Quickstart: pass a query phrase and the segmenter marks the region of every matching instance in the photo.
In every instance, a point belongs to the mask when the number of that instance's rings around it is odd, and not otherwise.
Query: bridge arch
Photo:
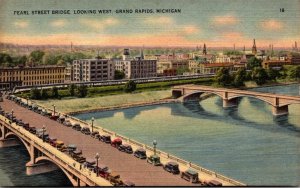
[[[268,100],[265,98],[257,96],[247,95],[238,95],[236,96],[228,97],[229,102],[231,100],[247,97],[248,98],[252,98],[257,99],[266,103],[272,106],[273,108],[274,106],[273,102]]]
[[[60,165],[58,164],[54,161],[48,157],[46,156],[39,156],[41,157],[37,157],[35,160],[35,164],[36,162],[37,164],[42,162],[45,161],[49,162],[55,165],[61,170],[63,171],[63,172],[67,177],[72,184],[73,186],[77,186],[77,181],[74,179],[73,178],[71,174],[65,169]]]
[[[205,93],[217,95],[218,96],[222,99],[223,99],[223,97],[221,93],[210,91],[198,91],[190,93],[189,93],[182,96],[182,101],[184,102],[190,99],[199,99],[200,96]]]
[[[30,145],[24,140],[17,135],[13,132],[9,131],[11,132],[9,132],[4,135],[4,139],[5,137],[6,139],[10,137],[17,138],[20,142],[21,140],[21,142],[25,147],[27,150],[29,155],[31,155],[30,149]]]

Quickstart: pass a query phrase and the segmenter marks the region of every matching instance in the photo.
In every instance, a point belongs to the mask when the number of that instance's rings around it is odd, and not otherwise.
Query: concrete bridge
[[[119,151],[115,148],[98,140],[73,129],[23,107],[10,100],[5,99],[0,105],[5,112],[9,112],[13,109],[15,117],[29,123],[31,127],[41,128],[46,125],[46,132],[51,136],[63,141],[66,145],[75,144],[79,150],[82,150],[83,156],[89,159],[95,158],[95,153],[100,153],[100,158],[99,163],[107,165],[113,172],[120,174],[122,180],[128,180],[133,182],[138,186],[190,186],[195,185],[190,182],[184,180],[177,175],[166,172],[162,167],[158,167],[148,164],[143,160],[138,159],[131,155]],[[58,150],[23,128],[12,122],[4,116],[0,115],[0,147],[8,147],[20,144],[24,145],[27,150],[31,160],[26,165],[26,173],[29,175],[49,172],[58,169],[62,170],[70,181],[75,186],[111,186],[110,182],[85,168],[68,155]],[[160,157],[163,164],[170,161],[176,161],[179,165],[179,170],[184,171],[191,168],[198,172],[201,181],[217,180],[226,186],[244,186],[245,184],[199,166],[157,149],[156,152]],[[134,150],[141,147],[146,150],[148,156],[153,154],[153,147],[151,147],[102,128],[93,127],[101,133],[101,135],[106,134],[110,135],[112,139],[117,138],[121,138],[123,142],[131,145]],[[70,116],[68,118],[72,123],[79,122],[82,126],[89,127],[87,123]]]
[[[199,100],[199,98],[202,94],[207,93],[214,94],[222,98],[223,102],[223,107],[227,108],[228,107],[232,107],[237,106],[239,98],[244,97],[249,97],[258,99],[267,103],[271,105],[272,109],[273,115],[277,116],[282,115],[288,115],[288,105],[293,104],[300,104],[300,96],[291,96],[268,93],[259,92],[244,90],[228,89],[220,88],[216,88],[203,86],[193,85],[184,85],[182,86],[176,86],[172,88],[172,94],[173,98],[176,98],[182,102],[190,100]]]

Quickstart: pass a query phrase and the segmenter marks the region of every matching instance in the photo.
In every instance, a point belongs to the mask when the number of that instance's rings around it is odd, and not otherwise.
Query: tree
[[[231,84],[232,80],[232,78],[229,72],[229,69],[227,68],[222,68],[218,70],[216,75],[215,78],[214,78],[218,85],[223,86],[229,86]]]
[[[59,98],[58,88],[54,86],[55,87],[52,87],[51,93],[51,97],[55,98]]]
[[[40,90],[35,87],[36,88],[32,88],[30,91],[30,99],[37,99],[37,100],[41,98],[41,95]]]
[[[189,72],[189,69],[187,68],[177,68],[176,73],[178,75],[183,75],[183,73],[188,72]]]
[[[248,60],[247,64],[247,68],[252,70],[253,69],[256,67],[261,67],[262,60],[256,58],[256,57],[252,57]]]
[[[271,69],[267,69],[268,80],[269,79],[270,80],[276,81],[276,78],[280,77],[280,72],[277,70],[270,68]]]
[[[234,76],[234,80],[233,83],[235,87],[245,86],[244,85],[244,81],[246,81],[247,72],[246,71],[244,68],[240,68],[236,73]]]
[[[132,91],[136,90],[136,84],[133,80],[129,80],[125,85],[124,87],[124,91],[128,93],[128,92],[132,92]]]
[[[255,67],[252,72],[252,78],[258,85],[262,85],[262,84],[266,83],[267,79],[268,81],[268,76],[266,71],[264,71],[266,70],[260,67]]]
[[[4,53],[0,53],[0,67],[1,65],[4,66],[10,66],[11,65],[13,61],[11,56],[8,54]]]
[[[44,99],[48,99],[49,95],[48,96],[48,91],[44,89],[42,89],[41,92],[41,98]]]
[[[296,80],[300,79],[300,66],[292,66],[288,71],[288,77],[292,79],[298,79]]]
[[[37,63],[41,63],[42,61],[42,59],[45,54],[45,52],[38,50],[34,50],[36,51],[32,51],[30,54],[30,55],[32,58],[33,62]]]
[[[115,72],[114,79],[119,80],[120,79],[124,79],[125,77],[125,73],[123,71],[115,70]]]
[[[82,84],[82,86],[81,84],[78,88],[77,86],[77,96],[81,98],[85,98],[83,97],[87,96],[88,90],[87,91],[87,86]]]
[[[71,96],[75,96],[76,85],[74,84],[70,84],[68,87],[69,92]]]

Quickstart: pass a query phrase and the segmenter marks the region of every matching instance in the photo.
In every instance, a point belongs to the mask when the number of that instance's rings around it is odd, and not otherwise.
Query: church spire
[[[203,51],[203,55],[207,55],[207,53],[206,44],[204,42]]]
[[[142,49],[140,49],[140,58],[143,59],[144,59],[144,54],[143,53],[144,45]]]
[[[256,55],[257,51],[255,40],[254,38],[253,40],[253,45],[252,50],[252,54]]]

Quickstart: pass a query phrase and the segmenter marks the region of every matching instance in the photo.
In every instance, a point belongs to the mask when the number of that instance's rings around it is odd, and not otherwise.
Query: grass
[[[166,98],[171,96],[171,90],[162,90],[158,91],[152,91],[138,92],[130,94],[124,94],[98,97],[82,98],[72,98],[70,97],[59,100],[50,99],[48,100],[36,100],[35,103],[42,105],[49,108],[51,108],[54,103],[58,111],[66,113],[79,111],[84,110],[88,110],[97,109],[102,107],[106,107],[119,105],[138,102],[149,102],[156,101],[160,99]]]

